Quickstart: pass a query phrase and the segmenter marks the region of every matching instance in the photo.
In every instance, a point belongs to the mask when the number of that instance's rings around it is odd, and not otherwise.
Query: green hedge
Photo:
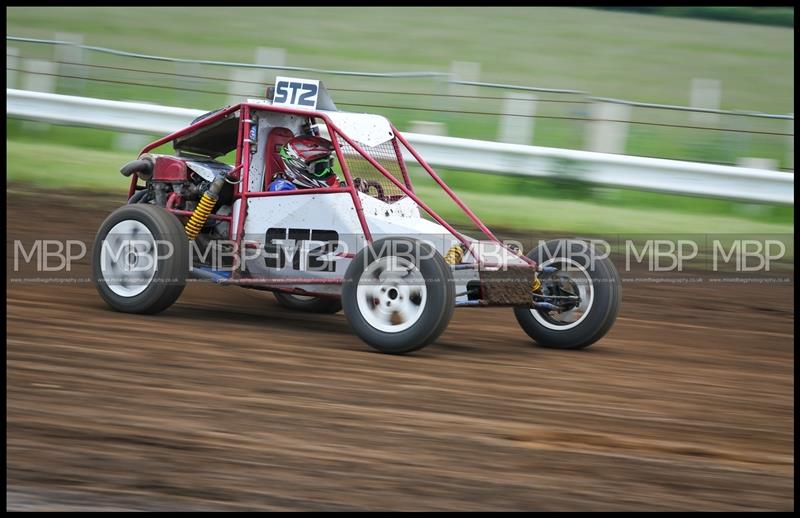
[[[794,9],[787,7],[610,7],[601,9],[619,11],[626,11],[647,14],[699,18],[746,23],[792,27],[794,26]]]

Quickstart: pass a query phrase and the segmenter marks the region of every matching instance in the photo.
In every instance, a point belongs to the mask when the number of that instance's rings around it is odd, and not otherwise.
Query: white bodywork
[[[390,122],[384,117],[379,115],[362,113],[341,112],[321,111],[330,118],[334,125],[338,127],[345,135],[363,145],[369,147],[373,147],[388,141],[394,137]]]
[[[246,271],[250,276],[260,278],[301,278],[343,278],[352,256],[367,245],[350,193],[332,193],[255,198],[248,200],[248,212],[244,227],[244,239],[251,243],[258,243],[259,257],[250,257],[246,264]],[[367,224],[374,239],[391,236],[412,236],[430,243],[443,255],[457,240],[440,225],[422,218],[418,206],[407,196],[391,205],[359,192]],[[285,239],[270,239],[267,235],[271,228],[273,237],[277,229],[292,229],[297,233],[301,228],[326,233],[335,232],[337,239],[336,249],[323,257],[334,266],[330,271],[317,271],[308,264],[308,254],[313,248],[325,245],[325,241],[315,240],[313,235],[309,235],[307,240],[300,242],[287,234]],[[286,257],[284,267],[278,268],[270,265],[267,258],[274,258],[263,249],[266,242],[279,245]],[[297,285],[311,292],[338,293],[341,287],[337,285]],[[291,261],[300,246],[299,265]]]
[[[261,279],[282,278],[343,278],[353,256],[367,244],[351,195],[347,193],[303,194],[249,198],[243,238],[250,246],[245,264],[246,276]],[[443,256],[459,241],[442,226],[421,216],[420,209],[412,199],[406,196],[389,204],[366,194],[358,192],[367,225],[374,240],[391,236],[409,236],[428,242]],[[394,137],[389,120],[377,115],[329,111],[325,113],[341,131],[367,149],[385,143]],[[265,112],[255,112],[258,134],[256,150],[251,159],[248,186],[250,191],[263,191],[267,136],[274,127],[285,127],[298,134],[307,119],[299,116]],[[488,264],[498,264],[498,247],[497,243],[473,241],[473,248]],[[337,284],[296,284],[283,287],[302,289],[309,293],[339,293],[342,287]],[[466,291],[466,282],[479,278],[475,270],[455,271],[457,295]],[[310,265],[309,252],[327,244],[331,247],[324,255],[314,252],[325,265],[325,272]],[[525,264],[502,248],[504,256],[499,262]],[[239,200],[233,206],[233,228],[238,228]],[[463,262],[475,262],[474,256],[468,252]],[[335,233],[337,239],[335,247],[328,242]],[[467,300],[464,294],[457,297],[458,301]],[[324,235],[324,240],[315,239]]]
[[[257,140],[256,153],[252,155],[250,166],[248,186],[248,191],[262,191],[264,183],[264,164],[266,152],[267,137],[272,129],[279,127],[284,127],[290,130],[295,134],[299,134],[303,125],[307,118],[295,115],[265,112],[256,112],[255,120],[257,121]]]

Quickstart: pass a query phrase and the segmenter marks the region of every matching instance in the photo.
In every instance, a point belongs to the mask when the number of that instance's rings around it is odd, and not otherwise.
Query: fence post
[[[134,151],[138,152],[153,140],[150,136],[137,133],[115,132],[112,139],[112,149],[124,151]],[[128,99],[124,102],[134,102],[142,104],[156,104],[145,101]]]
[[[742,116],[733,116],[731,122],[726,126],[738,131],[730,133],[727,142],[728,149],[730,152],[732,162],[738,164],[742,157],[747,157],[751,150],[752,139],[753,135],[750,131],[752,130],[753,122],[750,117]]]
[[[434,111],[442,109],[451,109],[452,101],[449,97],[452,86],[448,81],[452,78],[449,76],[436,76],[432,79],[433,85],[433,89],[431,93],[437,94],[428,97],[429,103],[429,107]],[[436,117],[442,121],[447,121],[450,114],[445,113],[441,113]]]
[[[23,80],[23,89],[48,93],[53,93],[55,88],[55,75],[57,72],[55,64],[50,61],[34,59],[27,59],[24,66],[25,74]]]
[[[145,135],[134,133],[120,133],[118,132],[114,134],[112,142],[112,148],[116,150],[127,151],[139,151],[152,141],[155,140]]]
[[[588,124],[588,149],[592,151],[619,154],[625,154],[628,125],[631,112],[631,106],[626,104],[602,102],[595,102],[590,109],[590,116],[591,120]]]
[[[58,71],[56,66],[52,61],[28,59],[23,67],[25,71],[22,82],[22,89],[48,93],[54,93],[55,85],[55,75]],[[25,120],[20,124],[23,131],[35,132],[47,131],[50,127],[49,123]]]
[[[70,42],[70,44],[61,44],[55,45],[54,53],[56,65],[61,75],[73,76],[77,77],[85,75],[82,65],[84,64],[84,52],[80,45],[84,43],[84,38],[82,34],[56,32],[55,37],[56,40]],[[62,78],[58,78],[59,91],[71,95],[81,95],[85,92],[86,80],[82,78]]]
[[[786,168],[790,169],[794,169],[793,161],[794,139],[794,129],[795,123],[794,119],[788,120],[788,132],[792,134],[787,138],[788,146],[786,158]],[[793,112],[791,115],[793,118]]]
[[[742,167],[771,170],[778,170],[778,160],[768,158],[750,157],[742,157],[737,160],[737,165]]]
[[[536,104],[537,97],[531,94],[521,93],[507,92],[503,104],[502,113],[507,114],[501,116],[498,135],[498,140],[502,142],[518,144],[531,145],[533,140],[534,130],[534,117],[536,110]]]
[[[196,90],[203,90],[204,85],[206,85],[206,80],[199,78],[202,74],[202,65],[195,63],[176,63],[174,67],[175,73],[180,75],[174,77],[172,84],[176,87],[190,88]],[[181,105],[189,107],[201,106],[205,104],[202,100],[203,93],[194,91],[181,92]]]
[[[719,110],[721,103],[721,84],[719,80],[713,79],[707,79],[695,78],[691,80],[690,99],[690,106],[695,108]],[[693,123],[708,124],[713,124],[715,125],[719,123],[719,114],[714,113],[692,112],[689,117]]]
[[[252,85],[246,82],[253,81],[253,71],[248,69],[233,68],[231,71],[231,76],[228,88],[229,95],[227,104],[232,105],[244,101],[246,96],[241,95],[245,89],[246,89]]]
[[[450,69],[451,79],[458,81],[478,82],[480,75],[480,63],[474,62],[452,61]],[[450,95],[477,95],[477,87],[470,85],[460,85],[451,83],[449,90]]]
[[[19,49],[14,47],[7,47],[7,87],[13,89],[17,87],[16,84],[18,74],[17,70],[19,67]]]
[[[463,110],[465,100],[454,96],[476,96],[478,93],[478,87],[471,85],[461,85],[448,82],[448,87],[447,92],[449,97],[446,101],[446,109],[455,112]],[[478,82],[480,75],[480,63],[474,62],[452,61],[450,67],[450,81],[467,81]],[[463,116],[457,113],[446,113],[443,118],[451,128],[457,128]]]
[[[281,66],[285,65],[286,61],[286,50],[282,48],[262,47],[258,47],[256,50],[256,58],[255,63],[264,65]],[[268,70],[263,70],[264,75],[269,76],[270,74],[274,74],[274,71]]]
[[[446,136],[447,132],[445,124],[438,122],[424,121],[414,120],[409,122],[409,132],[414,133],[442,136]]]
[[[231,82],[228,89],[229,93],[229,103],[235,103],[242,102],[248,95],[241,95],[245,92],[259,92],[253,95],[261,98],[266,95],[266,86],[270,81],[271,75],[275,76],[275,71],[266,69],[244,69],[234,68],[231,73]],[[286,57],[286,50],[281,48],[257,47],[255,55],[255,64],[277,66],[281,66],[285,65]]]

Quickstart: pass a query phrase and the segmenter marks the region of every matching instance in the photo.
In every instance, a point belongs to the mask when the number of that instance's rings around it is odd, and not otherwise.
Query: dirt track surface
[[[621,315],[608,337],[585,351],[559,351],[536,348],[518,326],[510,309],[459,309],[439,342],[403,358],[376,353],[350,333],[343,315],[309,316],[281,309],[269,293],[192,283],[175,306],[158,316],[121,315],[108,309],[90,284],[24,284],[7,281],[7,508],[11,510],[674,510],[794,510],[793,285],[624,284]],[[37,200],[11,192],[7,215],[9,275],[13,240],[41,236],[90,237],[119,201],[102,196],[77,204],[63,196]],[[83,259],[74,274],[88,278],[88,260]]]

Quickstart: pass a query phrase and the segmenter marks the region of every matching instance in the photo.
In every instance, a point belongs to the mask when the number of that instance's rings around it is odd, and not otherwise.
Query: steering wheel
[[[378,181],[374,180],[366,180],[362,178],[358,177],[353,180],[355,186],[357,190],[366,194],[369,194],[370,189],[375,189],[376,193],[376,198],[382,201],[386,202],[385,192],[382,185]]]

